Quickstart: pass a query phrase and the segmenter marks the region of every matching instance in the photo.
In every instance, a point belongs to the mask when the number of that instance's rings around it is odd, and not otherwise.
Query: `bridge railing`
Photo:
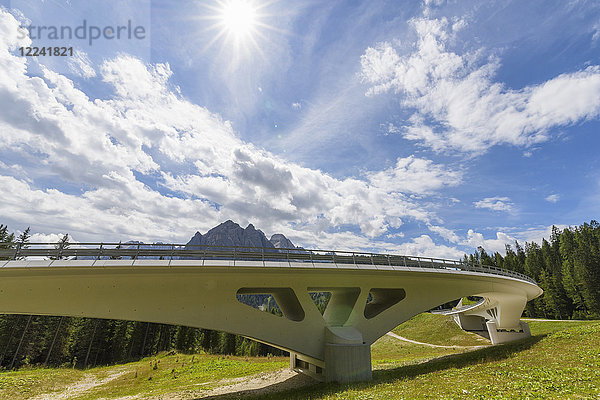
[[[421,268],[469,271],[511,277],[536,284],[532,278],[520,273],[477,263],[436,258],[375,253],[305,249],[301,248],[289,249],[266,248],[246,246],[227,246],[168,244],[118,243],[71,243],[62,246],[55,243],[30,243],[24,244],[0,243],[0,260],[41,259],[57,260],[62,259],[96,260],[141,259],[174,260],[200,260],[204,261],[215,260],[248,261],[275,261],[291,263],[332,264],[368,265],[377,266]]]

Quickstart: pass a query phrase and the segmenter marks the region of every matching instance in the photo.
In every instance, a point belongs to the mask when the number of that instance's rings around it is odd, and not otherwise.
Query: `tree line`
[[[516,241],[514,246],[506,245],[506,256],[496,252],[489,254],[483,248],[479,248],[475,253],[465,257],[465,261],[485,264],[522,273],[533,278],[544,291],[542,296],[527,303],[525,315],[531,317],[554,319],[600,319],[600,225],[596,220],[578,226],[561,229],[553,226],[549,240],[543,239],[541,245],[535,242],[526,242],[523,247]]]

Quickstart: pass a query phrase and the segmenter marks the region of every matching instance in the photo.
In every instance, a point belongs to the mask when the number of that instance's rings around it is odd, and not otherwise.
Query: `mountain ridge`
[[[287,248],[297,248],[284,234],[274,234],[269,241],[263,232],[255,228],[253,224],[249,224],[245,229],[231,220],[228,220],[212,228],[203,235],[198,230],[194,235],[186,244],[186,247],[191,246],[240,246],[270,248],[276,249]]]

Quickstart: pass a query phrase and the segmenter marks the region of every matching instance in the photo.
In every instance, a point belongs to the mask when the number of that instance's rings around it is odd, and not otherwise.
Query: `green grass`
[[[386,335],[379,339],[372,347],[372,363],[374,369],[382,369],[421,362],[446,355],[462,353],[465,349],[456,349],[434,348],[405,342]]]
[[[372,382],[348,385],[328,384],[277,394],[253,397],[248,399],[386,399],[576,399],[600,398],[600,322],[576,323],[534,322],[532,327],[533,337],[516,342],[448,356],[421,363],[374,370]]]
[[[454,345],[471,346],[489,344],[488,340],[471,333],[461,330],[451,317],[426,313],[416,316],[393,330],[396,334],[419,342],[450,346]],[[372,361],[374,369],[384,369],[422,362],[443,356],[462,353],[468,350],[457,348],[436,348],[410,343],[385,335],[372,346]]]
[[[246,358],[203,355],[180,355],[176,356],[165,356],[146,359],[128,366],[127,373],[114,380],[108,385],[101,386],[81,397],[83,399],[109,398],[119,396],[134,395],[140,393],[155,395],[177,391],[210,389],[218,386],[218,381],[252,375],[264,372],[276,370],[289,366],[289,359],[280,357],[276,358]]]
[[[26,399],[42,393],[46,393],[61,389],[82,379],[86,373],[82,371],[64,368],[60,369],[44,369],[40,368],[30,369],[28,368],[17,371],[0,373],[0,399]]]
[[[510,399],[583,399],[600,398],[600,322],[546,322],[532,321],[530,325],[533,337],[516,342],[472,351],[459,348],[435,348],[404,342],[386,335],[372,346],[373,381],[348,385],[322,384],[264,395],[243,397],[258,400],[309,399],[319,400],[342,399]],[[181,398],[189,398],[190,394],[223,385],[226,380],[286,368],[288,364],[287,358],[246,358],[209,355],[161,355],[133,363],[85,370],[32,368],[14,372],[0,373],[0,399],[26,399],[43,393],[60,392],[67,386],[92,378],[100,380],[118,373],[123,373],[110,382],[79,393],[70,399],[110,399],[139,395],[143,398],[167,398],[164,394],[175,393]],[[425,343],[472,345],[482,344],[476,336],[460,331],[447,316],[424,314],[416,317],[395,329],[399,335]],[[240,398],[234,394],[228,398]]]
[[[440,345],[474,346],[481,345],[489,345],[490,341],[473,333],[463,331],[454,321],[452,317],[436,314],[424,313],[416,316],[402,324],[393,330],[394,333],[407,338],[421,342]]]
[[[199,354],[193,355],[178,354],[174,355],[162,354],[156,357],[149,357],[140,361],[116,366],[95,368],[84,371],[68,369],[26,369],[14,372],[5,372],[0,374],[0,399],[26,399],[45,393],[54,392],[59,393],[66,387],[87,378],[103,379],[112,374],[123,373],[116,378],[107,383],[82,392],[74,398],[81,399],[115,398],[143,393],[145,395],[159,395],[172,392],[208,389],[218,386],[220,380],[241,377],[281,369],[289,365],[289,358],[281,357],[265,358],[253,357],[247,358]]]

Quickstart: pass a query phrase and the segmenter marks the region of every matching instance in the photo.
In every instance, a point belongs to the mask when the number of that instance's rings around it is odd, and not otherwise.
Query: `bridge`
[[[478,296],[482,300],[475,304],[444,312],[452,314],[463,329],[487,333],[494,345],[530,336],[528,325],[520,320],[526,302],[541,295],[542,291],[532,279],[519,273],[474,263],[412,256],[323,250],[204,246],[165,244],[78,243],[65,246],[43,243],[0,249],[0,275],[0,313],[72,316],[129,320],[180,325],[223,331],[244,336],[290,351],[290,367],[321,380],[343,382],[369,380],[371,376],[371,344],[398,325],[416,315],[451,301],[469,296]],[[242,301],[244,295],[271,294],[283,315],[277,315],[249,306]],[[331,296],[322,314],[316,306],[310,293],[329,292]]]

